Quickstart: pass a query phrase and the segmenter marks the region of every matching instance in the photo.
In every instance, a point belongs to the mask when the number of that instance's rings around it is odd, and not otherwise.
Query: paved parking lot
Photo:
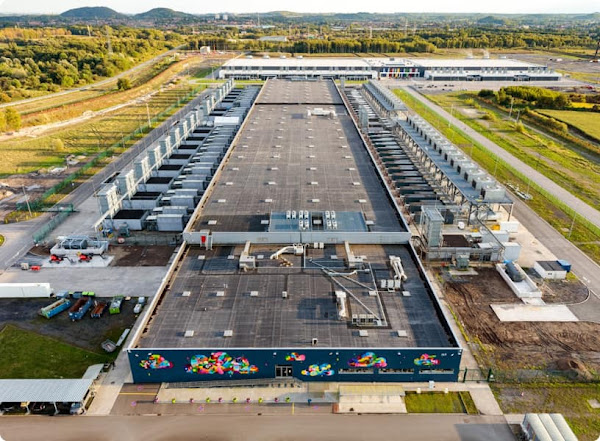
[[[128,296],[154,296],[167,270],[167,267],[121,267],[89,268],[83,263],[71,268],[42,268],[41,272],[25,271],[18,268],[10,268],[0,275],[0,283],[50,283],[55,293],[62,290],[73,291],[92,291],[101,297],[111,297],[118,294]]]

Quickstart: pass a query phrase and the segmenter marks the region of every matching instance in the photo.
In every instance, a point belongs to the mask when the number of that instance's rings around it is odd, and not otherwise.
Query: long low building
[[[505,58],[430,59],[382,58],[307,57],[255,57],[250,56],[231,60],[223,65],[219,73],[220,78],[248,79],[295,78],[313,79],[318,78],[345,78],[351,80],[398,78],[422,78],[435,81],[557,81],[561,79],[562,75],[545,66]]]
[[[185,242],[173,264],[168,280],[148,308],[141,327],[128,350],[134,382],[194,382],[223,379],[269,380],[283,378],[307,381],[362,382],[457,381],[462,351],[410,240],[411,235],[395,201],[362,138],[336,85],[331,81],[269,80],[262,88],[211,188],[206,192],[184,234]]]

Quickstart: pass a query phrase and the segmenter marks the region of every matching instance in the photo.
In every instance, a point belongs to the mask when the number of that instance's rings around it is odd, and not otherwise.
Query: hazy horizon
[[[126,14],[135,14],[159,7],[163,7],[193,14],[232,13],[259,13],[275,11],[288,11],[300,13],[354,13],[359,12],[382,13],[473,13],[506,14],[538,14],[577,13],[584,14],[600,12],[600,7],[597,1],[579,0],[568,2],[561,0],[533,1],[509,0],[499,3],[483,2],[479,0],[460,0],[453,2],[438,0],[431,0],[425,4],[421,3],[404,4],[401,8],[393,9],[388,6],[393,4],[368,5],[368,11],[364,1],[350,0],[333,0],[328,2],[305,0],[299,8],[296,2],[284,2],[272,0],[263,0],[259,2],[243,2],[239,0],[228,0],[210,4],[208,8],[185,0],[173,0],[169,1],[157,0],[130,0],[125,6],[121,0],[60,0],[52,2],[45,0],[0,0],[0,14],[59,14],[70,9],[88,6],[105,6]]]

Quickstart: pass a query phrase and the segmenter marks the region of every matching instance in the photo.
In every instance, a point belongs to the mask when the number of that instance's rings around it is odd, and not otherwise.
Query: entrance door
[[[291,377],[293,376],[293,369],[291,365],[276,365],[275,368],[275,374],[276,378],[280,378]]]

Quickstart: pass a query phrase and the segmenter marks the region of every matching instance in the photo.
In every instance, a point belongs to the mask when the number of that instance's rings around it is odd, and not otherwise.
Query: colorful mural
[[[189,363],[185,368],[186,373],[207,374],[217,374],[221,375],[226,374],[233,375],[234,373],[245,374],[258,372],[258,368],[250,363],[248,359],[244,357],[233,357],[224,352],[214,352],[210,356],[200,355],[196,355],[191,358]]]
[[[414,364],[418,366],[432,366],[440,364],[440,360],[436,359],[436,355],[430,355],[425,353],[420,356],[420,358],[414,359]]]
[[[331,369],[331,365],[327,363],[321,364],[314,364],[309,366],[306,370],[301,370],[301,374],[305,376],[311,376],[313,377],[318,376],[330,376],[334,375],[335,371]]]
[[[157,354],[148,353],[148,359],[140,361],[139,365],[143,368],[148,370],[149,369],[167,369],[173,367],[173,363],[167,360],[162,356]]]
[[[289,353],[291,354],[286,355],[285,360],[288,361],[305,361],[306,359],[306,355],[302,354],[299,354],[295,352]]]
[[[386,358],[382,357],[377,357],[375,353],[371,352],[366,352],[361,355],[357,357],[352,358],[348,363],[349,367],[354,367],[369,368],[373,367],[380,368],[384,368],[387,366],[387,362]]]

